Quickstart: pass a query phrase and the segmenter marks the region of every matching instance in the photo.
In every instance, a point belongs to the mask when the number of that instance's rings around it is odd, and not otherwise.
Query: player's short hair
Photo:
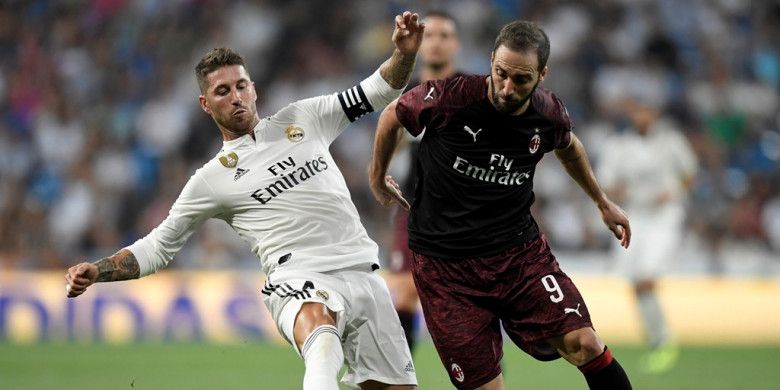
[[[208,52],[198,63],[195,68],[196,77],[201,93],[205,93],[208,86],[207,76],[212,72],[224,66],[237,65],[245,66],[244,58],[236,52],[228,48],[221,47],[219,48],[215,48]]]
[[[456,34],[458,29],[458,23],[456,19],[449,13],[443,10],[437,9],[433,9],[426,12],[425,13],[422,18],[423,20],[432,17],[436,17],[445,19],[453,23],[454,27],[455,25]]]
[[[538,71],[541,72],[546,65],[550,51],[550,44],[548,36],[539,26],[532,22],[526,21],[514,21],[503,26],[496,39],[493,50],[495,52],[502,44],[513,51],[521,51],[536,50],[539,64]]]

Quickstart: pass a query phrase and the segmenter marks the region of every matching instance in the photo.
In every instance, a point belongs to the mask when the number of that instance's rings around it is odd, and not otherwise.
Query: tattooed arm
[[[69,268],[65,278],[67,283],[66,288],[69,298],[77,297],[86,291],[89,286],[96,282],[103,282],[118,281],[138,278],[140,274],[140,269],[139,264],[133,253],[127,249],[123,249],[113,255],[99,260],[93,263],[84,262]]]
[[[391,57],[380,66],[379,72],[383,79],[394,89],[401,89],[407,84],[409,80],[414,67],[416,55],[422,41],[424,26],[422,23],[418,23],[418,14],[406,11],[401,15],[396,16],[395,21],[395,28],[392,37],[393,42],[396,48]]]

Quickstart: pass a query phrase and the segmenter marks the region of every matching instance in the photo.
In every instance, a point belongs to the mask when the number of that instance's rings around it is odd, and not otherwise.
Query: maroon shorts
[[[412,268],[412,252],[408,246],[408,224],[409,212],[397,206],[397,211],[394,217],[394,230],[392,252],[391,252],[389,269],[393,272],[411,272]]]
[[[473,389],[490,381],[501,372],[502,342],[501,325],[516,345],[538,360],[552,360],[561,356],[545,340],[578,329],[592,326],[587,307],[574,283],[560,268],[544,236],[540,234],[537,238],[493,256],[489,257],[449,260],[437,259],[414,253],[413,260],[413,273],[428,328],[443,364],[449,373],[452,382],[458,389]]]

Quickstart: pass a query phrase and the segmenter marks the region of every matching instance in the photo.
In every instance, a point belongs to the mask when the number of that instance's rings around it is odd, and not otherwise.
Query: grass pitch
[[[55,389],[59,390],[120,389],[220,389],[301,389],[303,364],[288,347],[262,343],[232,346],[201,344],[151,344],[118,346],[67,344],[0,345],[0,389]],[[615,346],[613,351],[629,375],[636,389],[780,389],[780,346],[766,347],[683,347],[679,364],[668,373],[661,375],[646,375],[640,371],[639,360],[644,350],[640,348]],[[585,381],[576,369],[561,360],[549,363],[537,362],[512,346],[507,346],[504,362],[507,389],[587,389]],[[432,345],[425,343],[414,353],[420,389],[452,389]]]

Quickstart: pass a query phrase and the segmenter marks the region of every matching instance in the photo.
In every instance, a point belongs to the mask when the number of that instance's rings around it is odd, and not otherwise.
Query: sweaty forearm
[[[126,249],[123,249],[113,255],[99,260],[93,263],[98,267],[98,274],[96,282],[101,282],[118,281],[139,278],[140,272],[139,264],[132,252]]]
[[[567,147],[561,150],[556,150],[556,156],[567,172],[583,190],[597,205],[601,205],[608,197],[600,187],[596,179],[583,145],[574,135],[571,144]]]
[[[369,173],[370,182],[375,183],[380,183],[384,181],[384,177],[387,172],[389,164],[391,160],[395,150],[400,142],[402,133],[402,128],[395,114],[396,102],[393,102],[383,111],[378,120],[374,143],[374,148]]]
[[[402,89],[408,82],[414,68],[416,53],[412,54],[405,54],[396,48],[391,57],[382,64],[379,69],[381,77],[394,89]]]

